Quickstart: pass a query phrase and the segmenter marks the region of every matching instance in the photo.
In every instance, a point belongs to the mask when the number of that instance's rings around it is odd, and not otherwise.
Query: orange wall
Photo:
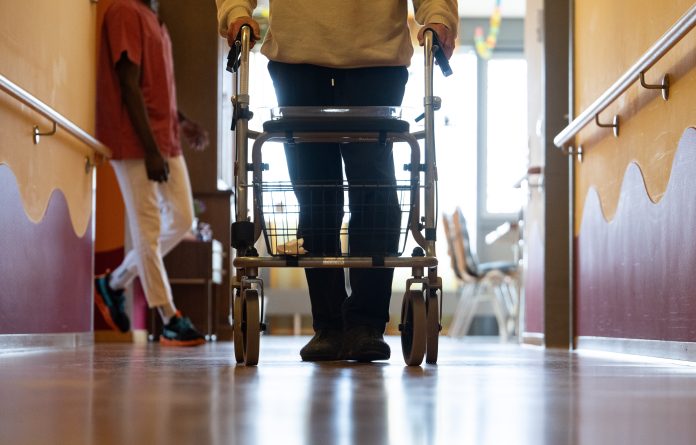
[[[66,0],[59,2],[48,0],[0,1],[0,73],[50,106],[88,132],[93,134],[94,124],[95,73],[93,68],[95,59],[94,26],[96,8],[86,1]],[[52,124],[5,94],[0,92],[0,163],[8,166],[16,176],[25,211],[32,221],[38,222],[45,212],[50,194],[57,189],[65,195],[74,229],[78,236],[83,236],[91,219],[92,191],[92,174],[85,172],[85,158],[92,154],[87,147],[59,129],[57,136],[42,138],[40,144],[34,146],[31,136],[33,126],[38,124],[42,130],[50,130]]]
[[[696,31],[692,31],[645,75],[649,83],[659,83],[664,73],[670,73],[672,82],[669,102],[662,101],[659,91],[642,89],[637,82],[600,116],[603,121],[611,121],[614,114],[618,114],[621,120],[620,137],[615,139],[609,129],[602,129],[590,124],[580,133],[576,143],[582,145],[585,152],[583,163],[577,163],[575,232],[579,234],[587,192],[592,187],[597,190],[605,218],[610,221],[616,212],[622,179],[630,162],[636,162],[642,171],[650,198],[654,203],[661,199],[668,183],[675,152],[682,134],[687,127],[696,125],[696,107],[694,103],[696,87]],[[579,114],[633,65],[693,4],[693,0],[672,0],[668,2],[658,2],[651,0],[575,0],[575,115]]]

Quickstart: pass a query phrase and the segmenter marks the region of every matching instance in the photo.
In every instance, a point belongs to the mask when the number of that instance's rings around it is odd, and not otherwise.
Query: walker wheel
[[[426,347],[426,309],[422,291],[410,290],[405,293],[402,303],[401,324],[401,339],[403,356],[405,361],[408,366],[418,366],[422,363]]]
[[[242,329],[243,316],[242,313],[242,298],[239,290],[235,290],[233,297],[233,321],[232,325],[233,329],[233,334],[234,354],[237,363],[244,363],[244,343]]]
[[[426,304],[427,316],[427,334],[426,357],[426,363],[430,364],[434,364],[437,362],[438,354],[438,344],[440,328],[440,315],[438,293],[434,290],[429,290]]]
[[[244,348],[244,363],[248,366],[253,366],[258,364],[260,340],[260,305],[258,291],[254,289],[246,289],[244,295],[242,303],[243,309],[243,315],[242,332]]]

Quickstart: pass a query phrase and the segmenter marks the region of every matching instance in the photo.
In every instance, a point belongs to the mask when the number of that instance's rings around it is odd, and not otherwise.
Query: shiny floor
[[[235,365],[231,343],[210,344],[194,349],[163,348],[157,345],[99,345],[75,349],[38,352],[0,350],[0,444],[400,444],[404,444],[696,444],[696,367],[678,363],[617,356],[564,352],[475,340],[454,341],[443,337],[438,366],[404,367],[398,337],[389,337],[393,353],[390,362],[375,364],[340,363],[314,364],[300,362],[298,352],[307,337],[263,337],[259,367],[248,368]]]

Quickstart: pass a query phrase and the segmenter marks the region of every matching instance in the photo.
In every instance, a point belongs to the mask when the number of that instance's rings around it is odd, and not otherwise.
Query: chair
[[[461,209],[457,208],[452,216],[443,215],[443,225],[448,243],[448,250],[451,260],[451,265],[459,283],[458,295],[459,299],[449,330],[449,335],[455,337],[461,337],[466,335],[480,304],[486,301],[491,301],[498,324],[501,341],[506,342],[511,334],[516,333],[518,328],[519,302],[517,286],[518,282],[518,263],[506,262],[498,262],[480,263],[471,248],[467,225]]]

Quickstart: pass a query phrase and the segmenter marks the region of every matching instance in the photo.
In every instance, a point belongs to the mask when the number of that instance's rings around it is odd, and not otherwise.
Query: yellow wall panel
[[[93,134],[94,122],[96,48],[94,39],[96,8],[94,4],[84,0],[24,0],[0,2],[0,73],[50,106],[88,132]],[[16,176],[25,211],[31,220],[40,221],[52,192],[58,189],[65,195],[76,234],[80,236],[85,233],[91,217],[92,173],[85,171],[86,157],[92,154],[89,148],[59,129],[56,136],[42,138],[40,144],[34,145],[31,137],[33,125],[37,124],[44,130],[51,130],[51,124],[28,108],[3,93],[0,100],[0,163],[8,165]]]
[[[610,122],[616,113],[621,118],[620,137],[615,139],[610,130],[590,124],[577,136],[576,143],[583,146],[585,155],[582,163],[577,163],[575,233],[579,233],[586,196],[590,187],[597,189],[605,218],[611,221],[617,207],[624,174],[630,162],[637,163],[643,174],[650,199],[656,202],[662,197],[669,181],[673,158],[684,129],[696,125],[696,31],[692,31],[645,75],[649,83],[659,83],[664,73],[669,73],[672,81],[669,101],[663,101],[658,90],[645,90],[637,82],[601,114],[601,121]],[[575,0],[575,70],[574,75],[575,115],[579,114],[593,102],[641,57],[693,4],[693,0],[673,0],[669,2],[657,2],[650,0]]]

